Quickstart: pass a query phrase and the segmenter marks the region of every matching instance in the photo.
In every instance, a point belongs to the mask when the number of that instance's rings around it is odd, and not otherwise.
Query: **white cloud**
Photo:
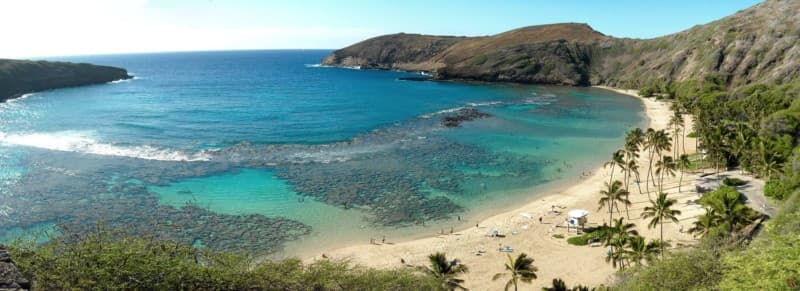
[[[210,23],[177,23],[164,13],[149,6],[147,1],[111,1],[89,0],[53,1],[32,0],[28,1],[0,1],[0,31],[5,42],[0,48],[0,57],[20,57],[133,52],[275,48],[328,48],[341,46],[382,32],[371,29],[324,27],[320,26],[296,27],[259,27],[257,23],[251,28],[208,28]]]

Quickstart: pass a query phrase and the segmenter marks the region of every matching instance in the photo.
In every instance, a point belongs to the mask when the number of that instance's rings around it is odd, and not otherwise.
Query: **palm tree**
[[[552,281],[552,287],[545,287],[541,290],[548,291],[594,291],[595,289],[596,288],[591,288],[581,285],[577,285],[571,288],[568,288],[566,284],[562,279],[558,278],[554,278]]]
[[[656,132],[654,143],[655,142],[654,148],[659,157],[660,161],[663,154],[661,153],[666,152],[670,151],[671,147],[671,143],[669,133],[665,130],[660,130]]]
[[[719,224],[719,217],[716,212],[713,208],[705,208],[705,214],[697,216],[697,220],[693,224],[693,226],[687,231],[697,237],[703,237],[710,232],[711,229]]]
[[[639,128],[635,128],[627,133],[625,140],[624,151],[627,165],[625,181],[626,189],[627,191],[629,183],[629,178],[631,173],[630,168],[631,162],[636,163],[636,160],[639,156],[639,151],[644,142],[644,132]]]
[[[676,162],[676,166],[679,168],[681,175],[680,173],[679,184],[679,192],[681,192],[682,180],[685,171],[691,166],[691,162],[688,155],[686,154],[681,154],[679,158]]]
[[[677,160],[678,154],[678,150],[677,143],[678,143],[681,131],[680,130],[684,125],[685,121],[679,107],[676,101],[672,106],[673,114],[669,121],[669,125],[673,130],[673,140],[672,144],[674,145],[673,158]]]
[[[514,286],[514,290],[516,291],[518,287],[518,281],[521,281],[525,283],[530,283],[532,280],[537,278],[536,273],[539,269],[533,265],[534,259],[529,257],[524,253],[520,253],[515,260],[509,254],[508,257],[509,262],[505,264],[505,268],[509,273],[498,273],[493,276],[493,280],[496,280],[510,273],[511,276],[505,286],[505,290],[509,290],[512,285]]]
[[[436,278],[441,281],[443,287],[448,290],[456,290],[454,289],[468,290],[461,285],[464,281],[464,280],[456,278],[459,274],[468,272],[467,266],[460,263],[458,259],[455,259],[451,261],[447,259],[445,253],[438,252],[428,256],[430,264],[428,267],[417,267],[422,271]]]
[[[552,287],[545,287],[541,290],[546,291],[570,291],[566,284],[562,279],[558,278],[554,278],[552,281]]]
[[[710,206],[716,214],[721,225],[725,225],[726,229],[730,232],[734,230],[738,226],[746,224],[750,221],[749,210],[739,199],[738,195],[718,195],[718,199],[714,199],[709,202]]]
[[[663,193],[663,177],[665,173],[673,177],[675,176],[675,172],[677,165],[673,159],[669,156],[661,156],[663,158],[656,163],[656,175],[659,176],[659,191]]]
[[[660,243],[656,241],[652,241],[648,243],[645,241],[644,237],[638,236],[631,236],[627,241],[627,250],[625,250],[625,255],[627,260],[632,263],[636,263],[636,265],[641,266],[643,261],[650,263],[658,254],[660,246]]]
[[[617,166],[624,167],[625,165],[624,159],[624,155],[622,150],[618,150],[613,153],[612,158],[612,159],[604,164],[604,168],[605,167],[611,166],[611,173],[609,181],[610,183],[613,179],[614,171]]]
[[[622,188],[622,182],[617,180],[612,183],[605,182],[606,189],[600,191],[601,197],[597,204],[599,204],[598,211],[604,208],[608,208],[610,217],[609,218],[609,222],[613,221],[613,209],[617,209],[618,212],[617,202],[627,205],[631,205],[631,201],[627,199],[628,191]]]
[[[672,209],[672,206],[678,202],[674,199],[668,199],[667,194],[661,191],[655,201],[651,201],[652,205],[645,207],[641,218],[652,218],[647,228],[655,228],[656,226],[660,226],[661,256],[663,260],[664,253],[663,226],[664,220],[670,220],[675,223],[679,223],[676,216],[681,214],[681,211]]]
[[[638,163],[634,160],[631,160],[628,165],[627,168],[628,172],[632,173],[634,178],[636,179],[636,183],[638,187],[639,193],[643,193],[640,183],[640,176]]]
[[[648,128],[645,134],[644,142],[643,144],[645,149],[649,150],[649,163],[648,172],[646,178],[646,188],[649,195],[649,186],[650,172],[652,168],[653,158],[656,141],[656,131],[652,128]]]
[[[604,225],[600,236],[605,246],[611,246],[611,254],[605,258],[607,262],[612,262],[612,266],[616,268],[619,262],[620,268],[624,269],[626,256],[622,250],[630,237],[637,236],[638,232],[634,229],[636,224],[630,223],[625,223],[624,218],[620,217],[614,221],[612,226]]]

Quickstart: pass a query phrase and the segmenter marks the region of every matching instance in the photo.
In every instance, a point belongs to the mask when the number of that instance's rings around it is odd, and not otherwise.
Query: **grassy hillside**
[[[105,83],[117,80],[131,78],[127,71],[119,68],[79,63],[35,61],[0,59],[0,102],[20,96],[27,93],[59,88]]]
[[[438,79],[464,79],[471,80],[574,85],[600,84],[628,88],[635,88],[693,80],[702,80],[708,76],[721,76],[729,87],[737,87],[753,83],[780,84],[800,77],[800,47],[797,42],[800,35],[800,1],[770,0],[760,4],[719,20],[670,35],[652,39],[628,39],[608,37],[584,24],[567,23],[527,27],[485,37],[456,38],[439,36],[395,35],[374,38],[334,52],[322,62],[328,65],[339,65],[431,71]]]

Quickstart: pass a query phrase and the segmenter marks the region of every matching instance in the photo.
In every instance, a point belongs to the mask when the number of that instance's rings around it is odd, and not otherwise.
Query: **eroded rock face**
[[[11,254],[7,251],[6,247],[0,244],[0,291],[22,290],[26,290],[30,289],[30,281],[23,277],[11,258]]]

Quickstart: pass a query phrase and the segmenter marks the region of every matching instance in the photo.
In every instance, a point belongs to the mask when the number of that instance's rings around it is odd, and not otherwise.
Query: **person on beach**
[[[384,235],[382,238],[382,243],[385,243],[386,238]]]
[[[539,216],[539,220],[538,218],[540,224],[544,223],[543,222],[543,217],[541,216]]]

